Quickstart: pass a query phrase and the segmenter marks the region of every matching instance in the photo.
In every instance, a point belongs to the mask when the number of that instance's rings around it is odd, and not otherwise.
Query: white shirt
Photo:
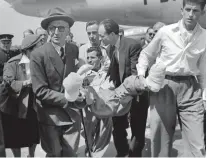
[[[28,79],[30,79],[30,59],[24,54],[23,54],[21,59],[19,63],[19,65],[24,65],[25,66],[25,70],[27,78]]]
[[[166,26],[160,29],[154,38],[145,49],[143,49],[138,60],[138,64],[136,66],[138,71],[138,75],[145,75],[145,71],[148,69],[149,63],[156,59],[156,62],[161,61],[165,63],[167,67],[166,72],[167,75],[178,76],[201,75],[202,83],[202,87],[205,88],[206,60],[206,32],[198,23],[192,32],[188,32],[185,28],[183,24],[182,20],[177,23]]]
[[[53,43],[52,44],[59,55],[60,57],[61,55],[61,50],[60,52],[61,47],[60,46]],[[64,49],[64,53],[65,51],[65,46],[66,45],[62,46]]]
[[[118,62],[119,60],[119,56],[120,52],[119,54],[120,41],[120,36],[119,36],[117,41],[116,42],[115,47],[115,51]]]

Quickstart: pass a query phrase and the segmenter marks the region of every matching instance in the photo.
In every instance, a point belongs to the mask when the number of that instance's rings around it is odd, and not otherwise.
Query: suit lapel
[[[50,46],[50,50],[48,51],[49,55],[49,57],[51,61],[52,62],[55,69],[58,73],[60,76],[61,78],[63,74],[64,65],[62,60],[58,54],[58,52],[57,52],[51,42],[50,44],[49,42]]]
[[[126,58],[125,60],[126,56],[126,52],[125,48],[126,50],[125,45],[126,47],[124,37],[121,37],[120,41],[119,52],[119,66],[120,80],[122,82],[123,77],[125,69],[125,63],[126,61],[125,62]]]

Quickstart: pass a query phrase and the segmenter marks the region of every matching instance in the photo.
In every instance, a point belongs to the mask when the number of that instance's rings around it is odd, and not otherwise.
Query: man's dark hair
[[[102,57],[102,52],[99,46],[93,46],[87,49],[87,53],[89,53],[95,51],[97,52],[97,57]]]
[[[88,26],[95,25],[93,24],[99,25],[98,21],[90,21],[86,23],[86,31],[88,27]]]
[[[110,19],[106,19],[104,20],[99,24],[102,25],[103,25],[105,29],[107,34],[109,34],[113,32],[117,35],[119,34],[119,26],[114,20]]]
[[[202,10],[204,10],[206,4],[206,0],[183,0],[183,7],[185,7],[186,3],[189,2],[197,4],[199,4]]]

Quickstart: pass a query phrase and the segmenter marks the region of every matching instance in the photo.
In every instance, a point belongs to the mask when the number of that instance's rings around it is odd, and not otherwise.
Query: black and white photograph
[[[206,0],[0,0],[0,157],[86,157],[98,158],[105,157],[206,157]]]

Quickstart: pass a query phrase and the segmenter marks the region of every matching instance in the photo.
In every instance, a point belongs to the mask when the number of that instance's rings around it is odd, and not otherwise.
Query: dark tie
[[[65,56],[64,49],[65,48],[61,47],[60,52],[61,53],[60,56],[64,64],[65,64]]]
[[[116,55],[114,51],[115,50],[115,46],[111,46],[110,51],[110,64],[106,77],[109,76],[109,80],[113,82],[117,88],[121,83],[119,73],[119,64],[116,58]]]

